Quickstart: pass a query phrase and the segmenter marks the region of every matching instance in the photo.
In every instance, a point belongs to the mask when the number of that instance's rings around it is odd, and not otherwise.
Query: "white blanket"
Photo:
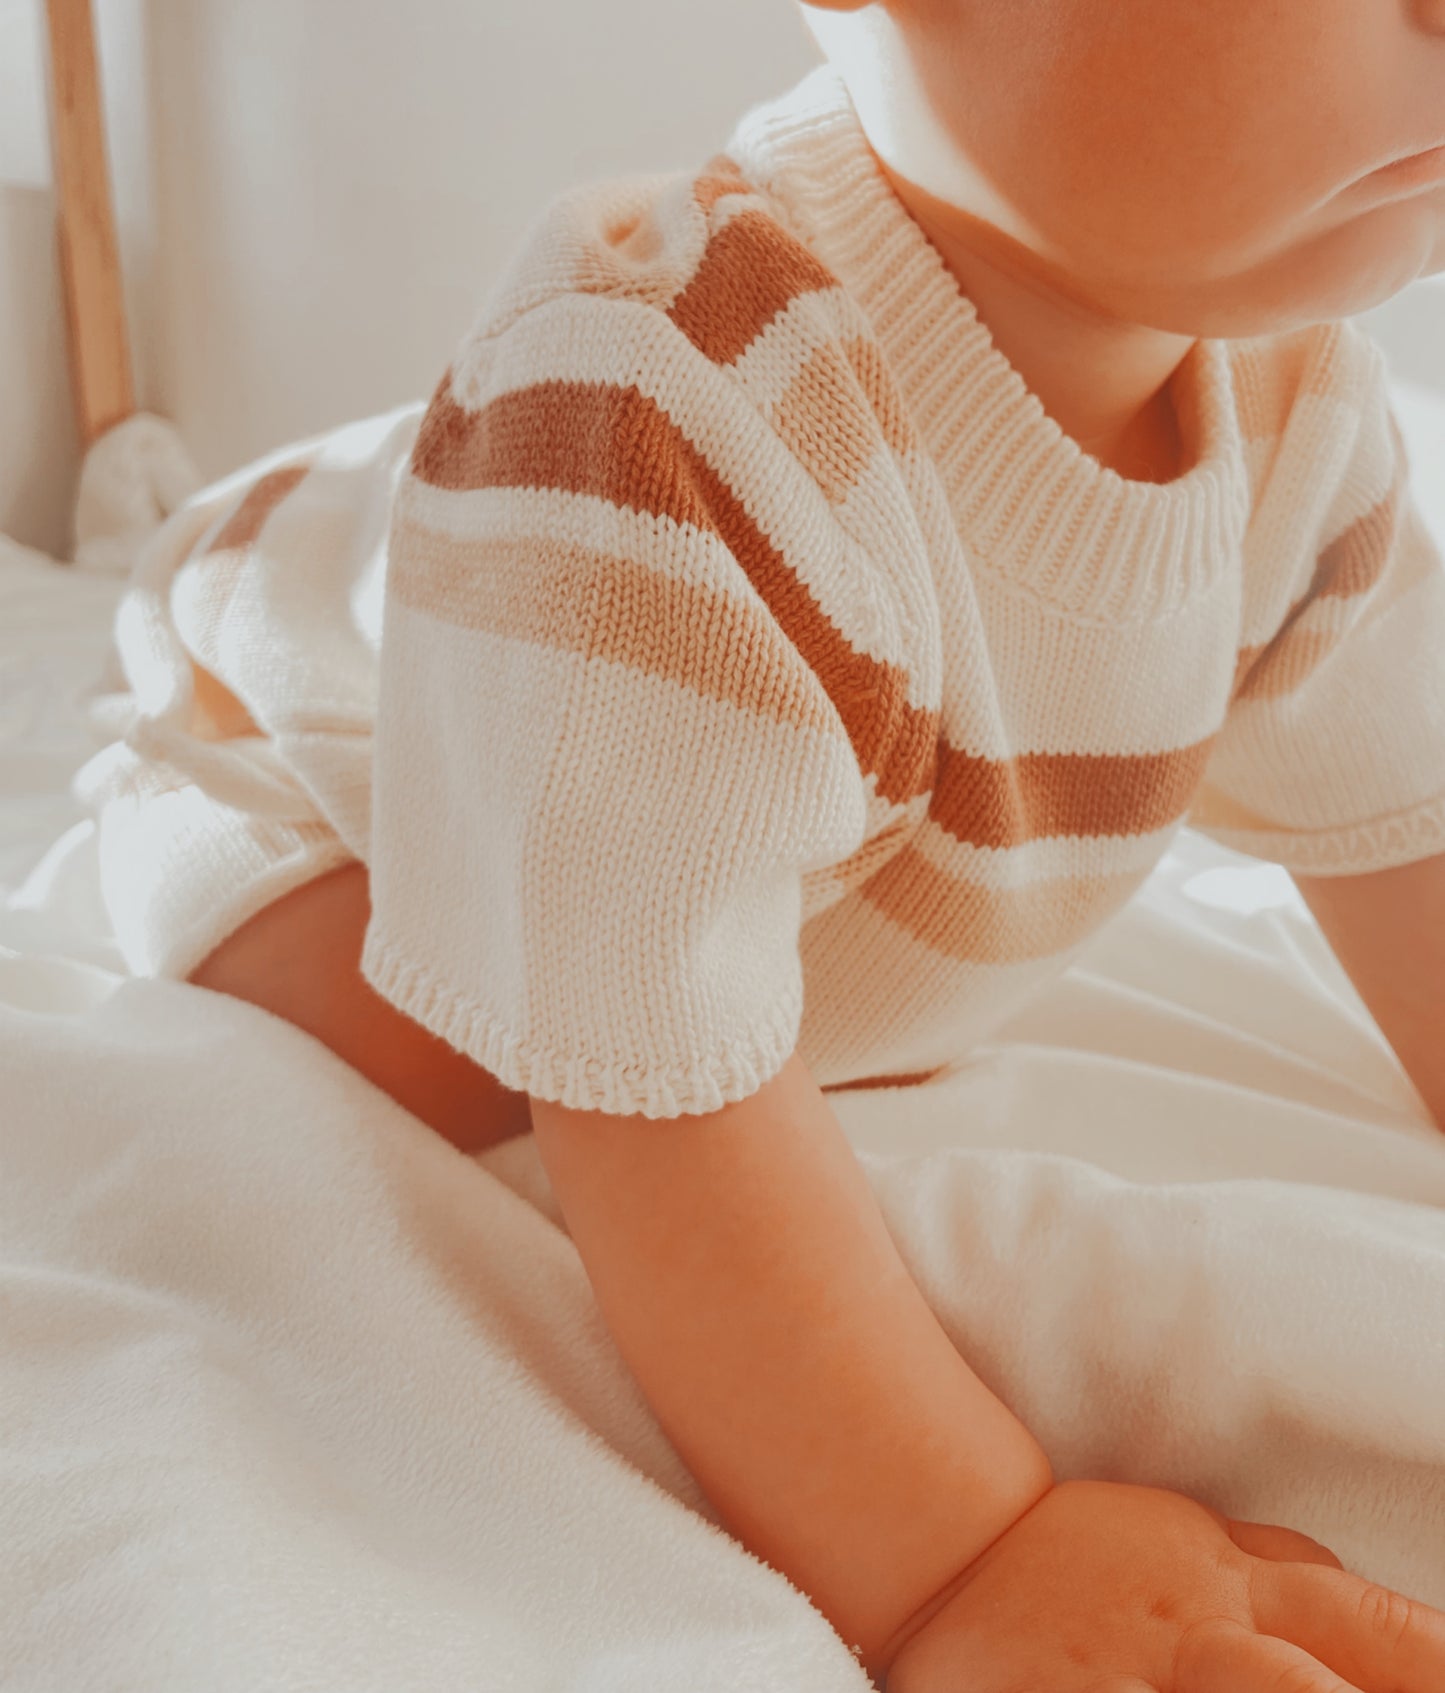
[[[869,1682],[809,1599],[726,1534],[656,1423],[603,1325],[529,1136],[467,1159],[315,1042],[266,1012],[199,989],[11,951],[0,956],[0,1489],[0,1654],[7,1693],[495,1689],[850,1691]],[[1324,1540],[1351,1568],[1445,1608],[1445,1142],[1277,873],[1188,834],[1070,974],[958,1074],[926,1090],[833,1096],[905,1258],[959,1349],[1041,1438],[1057,1471],[1180,1488],[1236,1517],[1284,1523]]]

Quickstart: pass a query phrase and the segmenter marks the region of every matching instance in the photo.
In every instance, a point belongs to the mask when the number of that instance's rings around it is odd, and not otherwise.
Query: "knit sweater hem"
[[[361,962],[362,975],[382,997],[470,1058],[510,1088],[575,1109],[658,1118],[712,1112],[751,1095],[776,1076],[796,1047],[802,1008],[801,997],[791,992],[773,1004],[746,1035],[730,1039],[726,1047],[685,1066],[643,1064],[568,1053],[523,1042],[497,1017],[408,956],[373,923],[367,932]]]

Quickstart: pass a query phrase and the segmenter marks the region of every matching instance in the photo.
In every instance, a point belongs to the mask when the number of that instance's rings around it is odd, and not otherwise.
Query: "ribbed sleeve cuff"
[[[1412,863],[1445,852],[1445,794],[1418,806],[1374,821],[1313,833],[1236,828],[1213,825],[1193,825],[1201,832],[1242,853],[1275,862],[1287,870],[1320,877],[1362,874]]]
[[[796,1046],[802,1011],[801,998],[795,995],[777,1002],[743,1034],[728,1041],[726,1048],[686,1064],[643,1066],[607,1056],[565,1054],[522,1041],[490,1012],[444,983],[424,966],[407,958],[373,923],[367,932],[361,960],[361,973],[380,995],[513,1089],[575,1109],[659,1118],[712,1112],[756,1092],[779,1072]]]
[[[134,975],[182,979],[250,916],[312,878],[351,861],[354,856],[327,824],[272,823],[216,802],[193,784],[160,793],[117,796],[101,809],[97,836],[101,892],[124,962]]]

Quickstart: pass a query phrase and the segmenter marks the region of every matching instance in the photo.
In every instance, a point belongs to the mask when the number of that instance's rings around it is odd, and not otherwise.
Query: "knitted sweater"
[[[129,875],[149,851],[153,897],[129,932],[160,968],[188,968],[236,911],[347,855],[369,863],[373,909],[361,967],[379,993],[515,1088],[574,1107],[661,1117],[710,1111],[758,1090],[796,1048],[822,1086],[922,1077],[959,1058],[1060,971],[1143,881],[1186,823],[1237,849],[1316,876],[1368,872],[1445,851],[1445,568],[1412,503],[1381,352],[1350,322],[1246,341],[1197,341],[1172,382],[1188,469],[1167,486],[1124,480],[1084,453],[1044,412],[876,165],[840,77],[829,64],[750,112],[701,170],[585,184],[544,208],[428,402],[287,451],[204,505],[150,561],[150,647],[188,660],[115,750],[109,792],[133,830]],[[145,780],[195,812],[171,844],[145,837]],[[226,909],[221,859],[248,863],[251,889]],[[119,824],[111,886],[126,880]]]

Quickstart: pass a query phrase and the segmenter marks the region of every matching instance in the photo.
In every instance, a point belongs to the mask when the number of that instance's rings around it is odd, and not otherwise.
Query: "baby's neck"
[[[1129,480],[1162,484],[1177,479],[1187,468],[1180,422],[1170,385],[1166,384],[1136,416],[1128,428],[1102,450],[1095,448],[1088,449],[1101,464]]]
[[[1041,265],[1021,263],[1010,244],[984,224],[899,177],[875,154],[880,168],[958,282],[998,348],[1062,430],[1099,463],[1132,480],[1164,483],[1183,473],[1187,456],[1171,381],[1193,344],[1194,338],[1104,318],[1068,290],[1067,282],[1046,279]]]

